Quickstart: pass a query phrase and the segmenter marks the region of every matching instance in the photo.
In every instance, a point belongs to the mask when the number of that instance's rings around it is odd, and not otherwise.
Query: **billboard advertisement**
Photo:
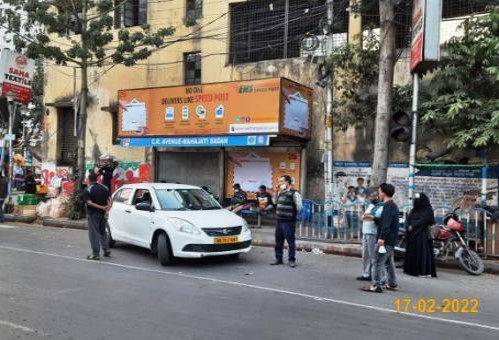
[[[300,190],[301,156],[299,152],[281,152],[265,151],[263,152],[229,152],[227,164],[226,189],[225,197],[233,197],[233,185],[236,183],[240,184],[242,189],[248,192],[248,199],[255,199],[260,185],[265,185],[271,191],[278,183],[279,176],[288,175],[292,178],[294,188]]]
[[[2,84],[2,95],[5,96],[11,91],[16,97],[16,101],[27,104],[31,101],[32,91],[32,83],[35,66],[34,60],[29,59],[22,54],[5,49],[2,49],[0,57],[0,69],[2,73],[0,77]]]
[[[411,58],[410,63],[410,71],[413,72],[427,68],[432,67],[436,62],[440,60],[440,27],[442,8],[442,0],[414,0],[413,5],[412,28]]]
[[[281,93],[280,104],[281,112],[280,121],[281,133],[285,135],[300,137],[310,139],[311,121],[311,114],[313,111],[313,90],[300,84],[291,81],[287,79],[282,79],[281,84]]]
[[[122,90],[118,91],[119,107],[119,137],[183,136],[232,135],[276,134],[282,131],[294,136],[308,138],[310,127],[310,113],[312,109],[312,90],[296,83],[280,78],[267,79],[157,88]]]

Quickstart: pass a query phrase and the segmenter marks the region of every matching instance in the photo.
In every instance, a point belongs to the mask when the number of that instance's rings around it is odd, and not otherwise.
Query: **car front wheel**
[[[158,236],[157,243],[158,258],[161,264],[161,265],[166,266],[171,265],[173,261],[173,257],[170,244],[167,236],[164,232]]]

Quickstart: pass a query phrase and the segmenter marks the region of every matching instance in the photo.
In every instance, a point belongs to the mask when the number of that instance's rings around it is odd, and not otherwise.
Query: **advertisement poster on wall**
[[[288,80],[286,79],[282,79],[281,86],[281,101],[280,105],[281,109],[281,130],[283,134],[293,136],[305,138],[309,138],[311,127],[311,114],[313,111],[313,90],[309,88]]]
[[[34,60],[30,59],[19,53],[4,49],[0,53],[0,73],[1,71],[0,81],[2,84],[2,96],[6,96],[10,91],[15,95],[16,101],[26,104],[30,102],[32,94],[32,83],[35,65]]]
[[[310,123],[313,101],[313,91],[309,88],[286,79],[273,78],[267,79],[157,88],[122,90],[118,91],[119,107],[119,137],[183,136],[230,135],[275,134],[282,133],[303,138],[310,138]]]
[[[260,185],[264,185],[270,189],[274,188],[277,184],[279,176],[288,175],[292,177],[294,189],[300,189],[300,152],[228,152],[226,184],[226,197],[230,197],[233,195],[232,188],[235,183],[239,183],[244,191],[251,193],[256,193]],[[255,195],[248,194],[249,198]]]

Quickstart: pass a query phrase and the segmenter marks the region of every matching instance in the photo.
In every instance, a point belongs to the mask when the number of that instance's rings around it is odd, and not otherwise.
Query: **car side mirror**
[[[140,211],[145,211],[154,212],[155,210],[154,206],[151,203],[147,202],[140,202],[135,205],[136,209]]]

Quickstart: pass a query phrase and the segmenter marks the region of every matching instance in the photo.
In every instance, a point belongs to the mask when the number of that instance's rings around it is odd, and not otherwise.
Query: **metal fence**
[[[309,200],[303,200],[303,208],[299,217],[297,234],[300,238],[346,242],[352,243],[361,242],[362,234],[362,224],[361,217],[365,208],[365,204],[361,203],[351,204],[345,204],[339,201],[335,200],[325,203],[319,203]],[[465,232],[464,237],[469,246],[473,248],[479,253],[485,256],[490,255],[499,256],[496,234],[497,223],[492,223],[490,219],[491,215],[488,211],[478,208],[467,211],[462,211],[458,210],[457,213],[461,221],[465,226]],[[445,215],[453,210],[451,206],[435,206],[434,210],[437,223],[442,223]],[[407,217],[411,207],[410,205],[404,205],[399,207],[401,213],[399,218],[400,228],[405,229],[407,226]]]

